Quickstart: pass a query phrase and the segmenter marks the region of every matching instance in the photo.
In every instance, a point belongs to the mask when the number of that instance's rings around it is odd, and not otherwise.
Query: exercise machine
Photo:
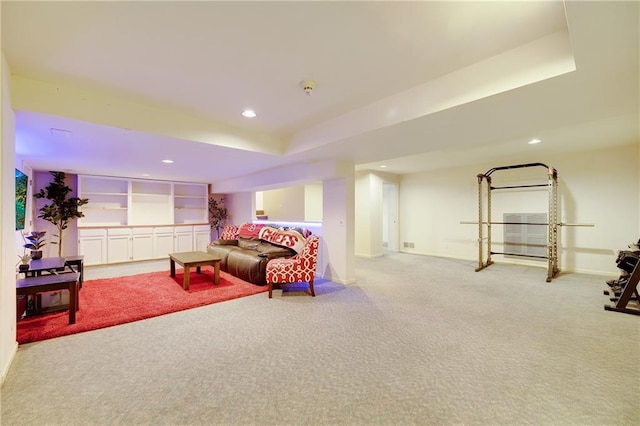
[[[634,246],[635,250],[629,251],[620,251],[616,260],[617,266],[623,272],[618,280],[607,281],[607,284],[612,288],[604,291],[604,295],[611,296],[610,300],[616,304],[612,305],[605,305],[604,310],[640,315],[640,295],[637,288],[640,280],[640,252],[639,248],[640,240]],[[630,302],[636,302],[631,305]]]
[[[558,231],[560,226],[582,226],[593,227],[593,224],[584,224],[562,223],[558,222],[558,174],[557,170],[542,163],[529,163],[523,164],[495,167],[482,174],[477,174],[478,186],[478,222],[460,222],[464,224],[478,224],[478,265],[476,272],[480,271],[493,264],[492,255],[506,255],[542,259],[547,259],[547,276],[546,281],[550,282],[559,273],[558,262]],[[499,190],[527,188],[535,187],[546,187],[548,191],[548,210],[547,223],[514,222],[496,221],[491,221],[491,197],[492,191]],[[547,226],[547,233],[546,256],[539,256],[526,254],[492,251],[492,225],[524,225]],[[547,179],[546,183],[504,186],[493,186],[492,179],[492,174],[498,171],[527,168],[540,167],[546,169]],[[483,208],[483,186],[486,196],[486,220],[484,220]],[[486,244],[486,261],[484,257],[484,248]]]

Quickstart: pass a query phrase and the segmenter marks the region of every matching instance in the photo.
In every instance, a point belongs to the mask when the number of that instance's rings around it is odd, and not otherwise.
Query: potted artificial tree
[[[30,258],[36,260],[42,258],[42,248],[45,244],[45,240],[44,237],[47,231],[31,231],[31,233],[23,234],[24,240],[29,241],[22,246],[26,249],[31,249]]]
[[[58,242],[52,241],[51,244],[58,244],[58,256],[62,257],[62,236],[63,232],[71,221],[84,216],[79,207],[88,203],[89,199],[83,199],[76,197],[68,197],[72,190],[64,181],[66,173],[51,171],[54,180],[47,186],[34,195],[37,198],[42,198],[52,201],[41,208],[38,217],[51,223],[57,227],[58,234],[53,236],[58,238]]]
[[[228,212],[224,204],[224,197],[219,201],[210,193],[208,202],[209,218],[209,223],[211,228],[216,230],[216,237],[219,238],[220,232],[228,218]]]

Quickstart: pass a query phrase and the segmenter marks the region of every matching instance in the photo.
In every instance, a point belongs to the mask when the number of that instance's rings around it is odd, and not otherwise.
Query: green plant
[[[67,229],[69,222],[85,215],[79,210],[80,206],[87,204],[90,200],[76,197],[67,197],[73,190],[65,184],[65,173],[61,172],[51,171],[54,180],[47,186],[34,195],[37,198],[43,198],[52,201],[40,208],[38,218],[44,219],[56,226],[58,230],[58,234],[52,235],[58,238],[58,242],[50,242],[53,244],[58,244],[58,256],[62,256],[62,235],[64,230]]]
[[[228,212],[224,205],[224,200],[223,198],[219,201],[210,193],[208,202],[209,218],[209,223],[212,228],[216,229],[216,234],[219,238],[220,230],[224,227],[225,222],[228,218]]]
[[[45,241],[44,237],[47,231],[30,231],[32,232],[23,234],[24,239],[29,242],[23,245],[24,248],[37,251],[41,249],[45,245]]]
[[[25,253],[23,254],[18,256],[20,260],[18,263],[19,264],[27,264],[29,263],[31,259],[31,255],[27,253]]]

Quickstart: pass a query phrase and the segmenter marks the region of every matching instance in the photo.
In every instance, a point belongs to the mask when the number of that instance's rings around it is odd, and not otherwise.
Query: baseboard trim
[[[577,273],[598,276],[612,276],[616,275],[616,271],[605,271],[582,269],[563,267],[559,264],[560,273]],[[475,262],[477,265],[477,257],[472,257],[448,255],[401,250],[400,253],[414,255],[435,257],[469,261]],[[505,264],[538,268],[546,270],[547,268],[547,264],[546,260],[540,263],[529,261],[507,261],[501,258],[491,258],[497,264]]]
[[[316,274],[316,278],[320,278],[324,280],[329,281],[340,284],[349,285],[356,283],[356,278],[353,278],[345,280],[340,279],[322,275],[318,274]]]
[[[370,254],[355,253],[355,256],[358,257],[370,259],[373,258],[378,258],[383,256],[382,252],[381,254],[372,255]]]
[[[4,384],[4,382],[7,376],[18,349],[18,342],[16,341],[13,346],[11,353],[8,360],[7,364],[3,366],[2,372],[0,378],[0,384]]]

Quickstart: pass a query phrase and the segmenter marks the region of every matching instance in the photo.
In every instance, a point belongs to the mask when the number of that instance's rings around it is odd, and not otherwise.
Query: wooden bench
[[[78,292],[79,272],[44,275],[20,279],[16,280],[16,295],[31,295],[39,293],[60,290],[69,290],[69,324],[74,324],[76,321],[76,313],[79,309],[79,296]]]

